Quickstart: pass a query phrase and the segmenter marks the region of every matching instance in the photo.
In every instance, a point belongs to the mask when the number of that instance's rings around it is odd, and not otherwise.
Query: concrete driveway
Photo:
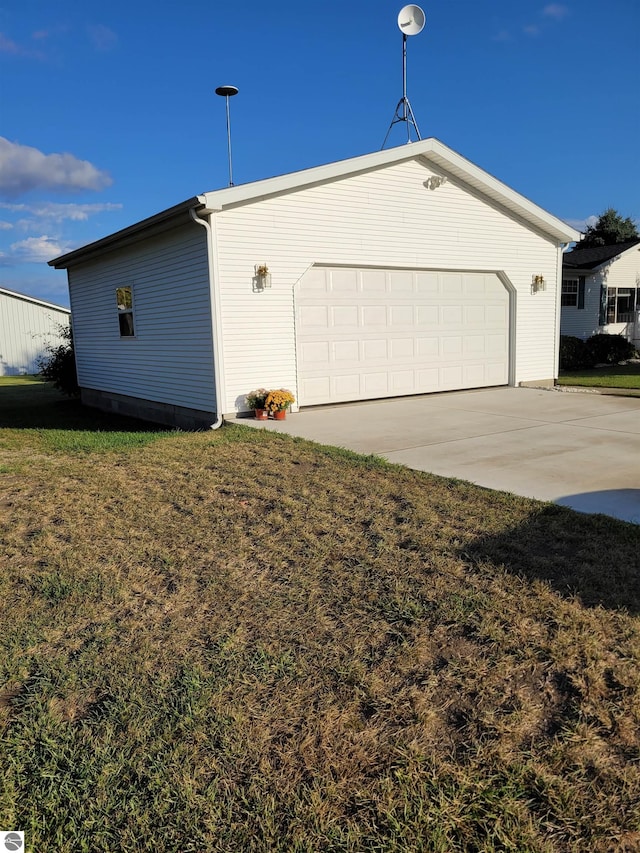
[[[581,393],[567,393],[524,388],[496,388],[312,408],[289,414],[284,422],[243,419],[240,423],[380,456],[415,469],[471,481],[483,486],[565,505],[584,512],[597,512],[640,524],[640,398]]]

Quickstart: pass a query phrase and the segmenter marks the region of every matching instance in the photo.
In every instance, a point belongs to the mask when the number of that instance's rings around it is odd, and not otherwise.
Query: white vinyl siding
[[[502,275],[514,287],[513,306],[517,318],[512,332],[514,383],[553,378],[556,374],[555,336],[557,309],[558,252],[556,242],[479,195],[451,176],[442,186],[432,190],[425,183],[435,173],[421,162],[411,160],[271,198],[259,199],[216,214],[219,276],[225,351],[226,412],[242,408],[242,398],[252,388],[261,386],[297,388],[294,301],[295,285],[312,265],[479,271]],[[271,274],[271,289],[253,293],[252,282],[256,263],[267,263]],[[532,275],[542,275],[547,283],[546,291],[531,294]]]
[[[583,310],[572,307],[563,307],[561,317],[561,334],[573,336],[584,339],[599,333],[623,334],[633,340],[637,338],[638,332],[633,323],[607,323],[599,325],[601,285],[605,285],[609,288],[640,288],[640,246],[634,246],[590,274],[585,273],[585,301]],[[563,277],[568,278],[578,276],[566,270]]]
[[[127,247],[106,253],[97,260],[69,269],[69,277],[80,386],[205,411],[215,411],[211,311],[211,303],[204,229],[194,225],[185,225]],[[133,287],[135,314],[135,337],[121,337],[115,289],[122,286]]]
[[[59,326],[69,326],[69,311],[52,305],[43,304],[26,297],[0,292],[0,375],[15,375],[32,374],[38,371],[38,359],[47,356],[47,346],[57,346],[64,342],[60,335]]]

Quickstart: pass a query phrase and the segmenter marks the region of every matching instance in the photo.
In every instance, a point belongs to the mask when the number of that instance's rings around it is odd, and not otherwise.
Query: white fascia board
[[[297,190],[413,159],[421,159],[429,165],[442,169],[519,216],[558,241],[571,242],[580,240],[580,233],[434,138],[430,138],[400,146],[260,181],[206,193],[197,198],[208,212],[217,212],[230,207]]]
[[[0,287],[0,294],[1,294],[34,304],[70,315],[71,311],[66,307],[44,301],[31,296]]]
[[[271,196],[278,195],[368,171],[397,162],[414,159],[432,140],[425,140],[398,147],[331,163],[246,184],[206,193],[197,198],[205,205],[207,212],[217,212],[234,205],[257,201]]]
[[[434,144],[432,151],[424,154],[424,159],[442,168],[457,178],[519,216],[553,238],[564,243],[574,242],[580,239],[580,232],[528,199],[437,140],[433,140]]]

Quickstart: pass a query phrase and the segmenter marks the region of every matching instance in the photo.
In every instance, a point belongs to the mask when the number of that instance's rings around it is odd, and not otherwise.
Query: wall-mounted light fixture
[[[447,182],[447,178],[443,176],[433,175],[424,182],[424,186],[430,190],[434,190],[438,188]]]
[[[535,294],[535,293],[546,290],[546,283],[543,275],[533,275],[532,278],[531,288],[531,292]]]
[[[256,264],[254,268],[253,287],[254,292],[260,292],[271,287],[271,274],[266,263],[262,263],[260,264]]]

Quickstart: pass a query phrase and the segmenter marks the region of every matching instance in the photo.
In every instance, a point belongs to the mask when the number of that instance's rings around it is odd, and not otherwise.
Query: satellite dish
[[[398,27],[406,36],[417,35],[422,31],[425,25],[425,13],[418,5],[407,5],[402,8],[398,16]]]

